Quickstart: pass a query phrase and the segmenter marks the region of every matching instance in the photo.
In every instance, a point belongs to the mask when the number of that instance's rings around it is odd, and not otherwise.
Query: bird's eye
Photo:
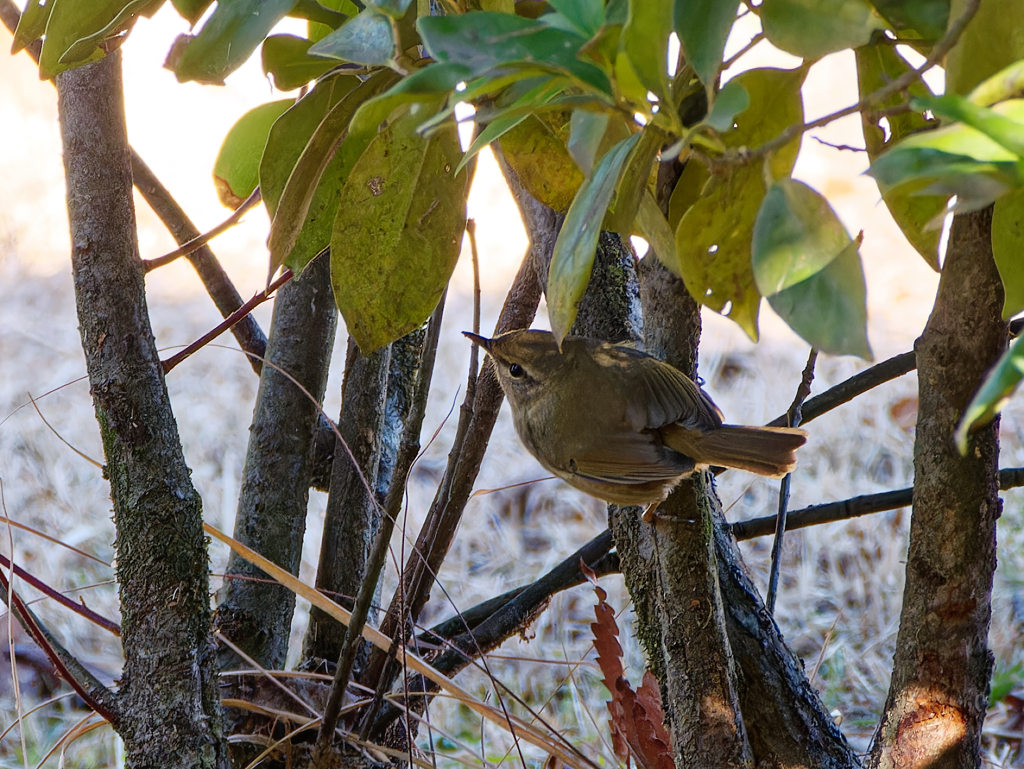
[[[511,377],[516,379],[520,378],[524,376],[526,372],[522,366],[516,363],[512,363],[509,367],[509,373]]]

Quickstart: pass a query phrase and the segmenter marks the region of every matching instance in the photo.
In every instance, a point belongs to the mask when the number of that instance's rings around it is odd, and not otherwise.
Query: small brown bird
[[[791,472],[796,464],[795,451],[807,441],[807,433],[800,429],[725,425],[717,406],[693,381],[672,366],[628,346],[571,336],[564,338],[561,352],[551,332],[519,329],[490,339],[465,332],[466,336],[485,349],[493,359],[500,384],[511,405],[516,431],[528,450],[547,469],[576,488],[603,500],[622,505],[658,505],[680,480],[707,466],[725,466],[777,478]]]

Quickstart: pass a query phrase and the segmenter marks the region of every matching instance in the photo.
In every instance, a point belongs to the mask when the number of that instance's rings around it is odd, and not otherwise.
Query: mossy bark
[[[99,61],[59,74],[57,82],[72,248],[72,265],[80,330],[92,395],[103,442],[117,534],[117,576],[120,592],[125,663],[120,686],[121,721],[118,728],[126,749],[128,767],[221,767],[227,765],[210,622],[207,552],[202,526],[201,501],[190,481],[149,320],[142,265],[138,252],[119,53],[115,50]]]

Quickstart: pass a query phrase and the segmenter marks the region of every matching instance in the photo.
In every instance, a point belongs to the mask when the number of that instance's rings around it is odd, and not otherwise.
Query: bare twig
[[[160,257],[143,261],[145,271],[148,272],[168,264],[183,256],[186,256],[196,251],[224,232],[238,224],[245,213],[260,203],[262,199],[259,187],[257,187],[225,221],[205,233],[199,235],[183,244],[179,248]]]
[[[808,507],[789,513],[787,529],[793,530],[899,508],[911,505],[913,488],[907,488],[869,495],[865,495],[845,500]],[[770,534],[774,529],[776,516],[765,516],[731,524],[732,531],[737,540],[747,540]],[[1001,490],[1024,486],[1024,468],[1007,468],[999,471],[999,486]]]
[[[862,371],[803,404],[802,412],[803,416],[802,423],[805,424],[815,419],[871,389],[915,370],[916,366],[915,352],[911,351],[898,355]],[[788,414],[783,414],[768,423],[768,426],[786,426],[788,422]]]
[[[918,68],[905,73],[891,82],[867,95],[857,103],[805,124],[791,125],[773,139],[751,150],[733,151],[721,158],[713,159],[712,164],[745,164],[759,160],[780,149],[807,131],[827,125],[843,117],[860,112],[908,88],[932,68],[939,64],[956,43],[980,6],[980,0],[968,0],[964,11],[948,28],[946,33],[936,44],[923,64]]]
[[[10,596],[11,602],[9,608],[25,630],[33,640],[47,656],[56,669],[61,678],[67,681],[90,708],[116,727],[119,720],[118,696],[101,682],[76,659],[49,631],[28,607],[16,591],[13,591],[6,576],[0,571],[0,592],[5,603]]]
[[[213,329],[185,348],[163,362],[164,374],[168,373],[181,362],[234,326],[251,313],[253,309],[269,299],[276,290],[293,278],[293,273],[287,268],[275,281],[262,291],[258,292],[248,301]]]
[[[776,600],[781,563],[781,555],[786,523],[790,490],[791,472],[781,480],[775,534],[771,556],[771,567],[765,605],[769,614],[773,614]],[[811,348],[795,397],[787,413],[787,422],[789,427],[798,427],[802,420],[802,410],[803,404],[810,392],[818,350]]]
[[[180,205],[138,154],[132,149],[131,154],[133,181],[135,187],[164,224],[178,243],[185,243],[200,235],[199,230],[188,217]],[[208,244],[204,245],[186,255],[222,317],[228,317],[243,304],[243,299]],[[241,349],[253,354],[247,358],[254,371],[259,374],[261,370],[261,361],[266,352],[267,338],[253,316],[249,316],[231,329]]]
[[[67,608],[115,635],[120,637],[121,629],[118,624],[93,611],[83,604],[73,600],[16,564],[14,564],[4,556],[0,554],[0,567],[6,568],[13,571],[16,576]]]

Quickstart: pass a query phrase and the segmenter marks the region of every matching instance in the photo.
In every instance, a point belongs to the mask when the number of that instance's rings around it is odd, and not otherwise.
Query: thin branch
[[[173,251],[160,257],[143,261],[144,269],[147,273],[173,262],[182,256],[186,256],[196,251],[224,232],[238,224],[245,213],[260,203],[262,199],[260,190],[257,186],[247,199],[242,202],[226,220],[209,231],[191,239]]]
[[[949,27],[945,35],[938,41],[921,67],[907,72],[886,85],[872,92],[855,104],[808,123],[790,126],[773,139],[754,149],[734,151],[722,158],[713,160],[712,164],[733,163],[747,164],[763,158],[788,144],[794,139],[812,129],[822,127],[843,117],[860,112],[908,88],[932,68],[940,63],[956,43],[980,6],[980,0],[968,0],[964,11]]]
[[[329,749],[340,714],[345,691],[347,687],[367,617],[373,603],[381,573],[386,561],[392,535],[406,492],[407,479],[420,448],[419,437],[425,413],[442,321],[445,298],[443,295],[430,319],[421,352],[415,393],[404,430],[386,500],[381,523],[359,592],[345,634],[329,696],[317,736],[315,752],[324,756]]]
[[[864,370],[817,396],[806,401],[802,410],[803,418],[801,423],[805,424],[815,419],[871,389],[915,370],[916,366],[916,358],[913,350],[898,355]],[[788,414],[783,414],[768,423],[768,426],[786,426],[788,422]]]
[[[9,608],[32,639],[47,656],[61,677],[66,680],[88,706],[116,727],[120,716],[117,694],[109,689],[79,662],[49,631],[13,589],[6,576],[0,570],[0,587],[5,603],[10,595],[11,603]]]
[[[787,530],[791,530],[844,520],[869,514],[906,507],[912,504],[913,488],[907,488],[859,497],[804,508],[789,514]],[[774,530],[775,516],[765,516],[731,524],[733,534],[740,542],[769,534]],[[1003,490],[1024,486],[1024,468],[1007,468],[999,471],[999,488]]]
[[[293,273],[287,268],[275,281],[262,291],[257,293],[248,301],[214,328],[179,352],[162,362],[165,375],[181,362],[240,322],[258,306],[269,299],[276,290],[293,278]]]
[[[135,150],[129,146],[134,186],[180,244],[199,235],[199,230],[191,221],[177,202]],[[242,305],[241,296],[209,247],[202,245],[187,256],[222,316],[226,317]],[[256,372],[260,373],[260,362],[265,352],[267,339],[254,318],[250,316],[231,330],[242,349],[255,354],[248,359]],[[21,18],[21,13],[11,0],[0,0],[0,19],[13,35]],[[38,64],[41,48],[41,41],[35,40],[24,50]]]
[[[131,149],[132,174],[134,186],[157,215],[177,242],[184,243],[200,235],[199,230],[189,218],[180,205],[138,154]],[[228,317],[243,304],[243,299],[213,252],[207,244],[186,255],[222,317]],[[252,315],[231,329],[241,349],[253,354],[247,358],[256,374],[261,373],[261,361],[266,352],[267,337]]]
[[[790,492],[791,473],[787,473],[781,482],[774,540],[771,555],[771,566],[765,604],[769,614],[773,615],[776,600],[781,564],[783,541],[787,523],[787,515]],[[811,348],[795,397],[787,413],[787,426],[798,427],[802,420],[802,407],[810,391],[814,376],[815,365],[818,353],[816,349]]]
[[[19,578],[42,592],[47,596],[93,623],[119,637],[121,633],[120,625],[93,611],[82,603],[77,602],[62,593],[16,564],[12,564],[5,556],[0,555],[0,567],[10,569]]]

